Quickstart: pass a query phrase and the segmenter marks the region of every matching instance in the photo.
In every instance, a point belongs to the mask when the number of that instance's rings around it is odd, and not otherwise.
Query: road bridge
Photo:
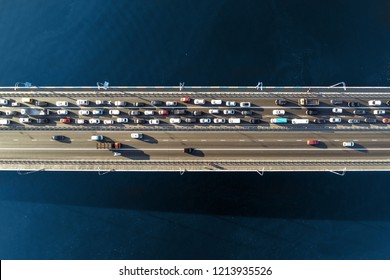
[[[4,87],[0,88],[0,144],[0,170],[22,170],[169,171],[258,171],[260,175],[265,171],[346,171],[390,170],[390,88],[385,87],[188,87],[28,87]],[[102,143],[121,143],[121,149],[97,149],[97,142],[90,139],[94,134],[103,136]],[[302,98],[319,100],[317,106],[304,106],[297,101]],[[27,114],[31,109],[44,110],[49,114],[42,116],[31,116]],[[286,118],[286,124],[272,124],[274,118]],[[291,119],[307,120],[306,124],[292,124]],[[141,139],[132,138],[131,133],[143,134]],[[318,145],[308,145],[307,140],[318,140]],[[52,136],[63,136],[61,141],[53,140]],[[344,143],[353,142],[353,147],[344,147]],[[184,152],[184,148],[193,148],[191,153]],[[276,100],[281,100],[286,104],[278,105]],[[238,119],[238,122],[230,123],[229,119]],[[370,106],[372,100],[381,102]],[[80,99],[89,103],[81,105]],[[121,105],[115,105],[117,101],[122,101]],[[164,109],[168,113],[160,114]],[[338,118],[339,122],[331,121]]]

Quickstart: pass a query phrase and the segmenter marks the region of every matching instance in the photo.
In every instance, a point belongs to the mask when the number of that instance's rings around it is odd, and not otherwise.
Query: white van
[[[233,124],[237,124],[241,122],[241,119],[239,118],[230,118],[229,117],[228,122]]]
[[[6,119],[1,119],[0,121],[0,125],[9,125],[10,124],[10,120]]]
[[[292,124],[307,124],[309,123],[309,119],[292,119]]]

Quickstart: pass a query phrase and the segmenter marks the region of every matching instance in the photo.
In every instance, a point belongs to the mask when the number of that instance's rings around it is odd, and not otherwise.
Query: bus
[[[286,124],[287,122],[287,118],[271,118],[270,122],[274,124]]]

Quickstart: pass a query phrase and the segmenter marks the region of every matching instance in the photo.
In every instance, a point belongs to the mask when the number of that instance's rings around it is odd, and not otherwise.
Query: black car
[[[152,103],[151,104],[154,106],[160,106],[164,103],[162,101],[154,100],[150,102]]]
[[[48,105],[48,103],[43,101],[40,101],[36,100],[35,103],[36,106],[40,106],[43,107]]]
[[[52,138],[52,140],[60,141],[65,139],[65,136],[59,135],[53,135]]]
[[[306,111],[306,114],[309,115],[317,115],[318,113],[318,111],[316,110],[310,109]]]
[[[39,118],[38,120],[37,118],[37,123],[40,124],[48,123],[50,121],[46,118]]]
[[[189,153],[190,154],[194,152],[194,148],[184,148],[184,153]]]
[[[134,101],[133,106],[137,107],[141,107],[145,106],[145,103],[139,102],[135,102]]]
[[[177,110],[173,110],[173,114],[176,115],[185,115],[186,114],[186,110],[182,109],[175,109]]]
[[[194,111],[193,114],[194,116],[198,116],[202,115],[203,112],[201,111]]]
[[[314,119],[314,123],[321,124],[326,123],[326,120],[324,119]]]
[[[260,120],[258,119],[250,119],[250,123],[253,124],[261,123],[260,122]]]
[[[275,104],[278,105],[283,106],[287,104],[287,101],[283,99],[277,99],[276,101],[275,99]]]
[[[351,107],[360,107],[360,103],[358,102],[348,102],[348,106]]]
[[[185,121],[187,123],[196,123],[196,118],[186,118]]]
[[[135,119],[134,122],[136,124],[144,124],[145,122],[145,120],[143,119]]]
[[[366,113],[366,111],[364,110],[355,110],[352,112],[356,115],[365,115]]]
[[[376,123],[376,119],[374,118],[366,118],[363,120],[367,123]]]
[[[331,100],[331,104],[334,105],[339,105],[343,104],[343,100]]]
[[[140,115],[140,111],[134,110],[132,110],[127,113],[130,115]]]
[[[385,103],[389,106],[390,106],[390,100]]]
[[[242,111],[241,114],[244,115],[252,115],[252,111]]]

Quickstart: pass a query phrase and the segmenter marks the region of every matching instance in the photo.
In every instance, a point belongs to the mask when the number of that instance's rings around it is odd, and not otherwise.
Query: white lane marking
[[[304,140],[298,139],[295,141],[300,142]]]
[[[239,149],[231,148],[202,148],[198,150],[215,151],[297,151],[295,152],[304,151],[311,151],[315,152],[322,151],[334,151],[349,150],[347,151],[361,150],[368,151],[366,150],[375,151],[390,151],[390,148],[329,148],[321,150],[317,149],[313,147],[314,148],[303,148],[299,149],[295,148],[243,148]],[[94,148],[0,148],[0,150],[10,150],[31,151],[35,150],[38,151],[101,151]],[[182,151],[182,149],[172,148],[173,149],[153,148],[146,148],[142,151]],[[119,150],[128,151],[140,151],[136,148],[123,148]]]
[[[245,142],[247,140],[242,139],[238,140],[241,142]]]
[[[281,142],[285,140],[283,140],[279,139],[276,141]]]
[[[261,139],[256,140],[259,142],[263,142],[265,140]]]
[[[31,141],[39,141],[36,139],[31,139]]]
[[[360,141],[357,139],[353,139],[355,140],[351,140],[355,142]]]
[[[341,141],[338,139],[333,140],[336,142],[337,142]]]
[[[184,142],[185,142],[189,141],[186,139],[181,140]]]
[[[370,141],[379,141],[377,139],[373,139]]]
[[[166,142],[170,140],[167,139],[163,139],[162,141]]]
[[[208,140],[202,139],[201,142],[206,142]]]
[[[225,142],[227,140],[223,139],[221,139],[219,140]]]
[[[19,139],[13,139],[13,141],[19,141]]]

